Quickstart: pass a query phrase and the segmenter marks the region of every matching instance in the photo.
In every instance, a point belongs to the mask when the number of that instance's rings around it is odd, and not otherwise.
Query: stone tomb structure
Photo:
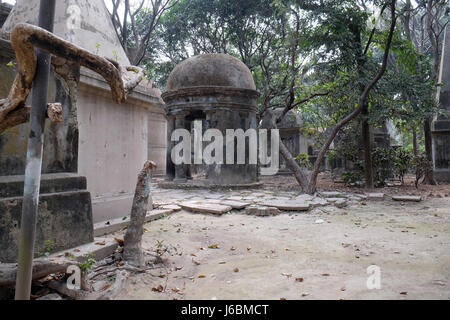
[[[93,223],[129,215],[131,208],[137,176],[147,158],[158,164],[157,174],[165,175],[166,145],[166,124],[163,103],[160,97],[160,91],[144,81],[130,94],[126,102],[120,105],[113,102],[108,84],[97,74],[75,65],[68,65],[57,59],[52,59],[48,102],[61,102],[63,109],[64,123],[58,124],[47,121],[45,131],[41,189],[38,220],[36,252],[43,252],[44,242],[51,243],[54,250],[61,250],[91,241],[93,237]],[[0,262],[14,262],[17,254],[17,240],[20,219],[29,122],[0,132]],[[103,0],[85,1],[57,0],[54,33],[60,37],[99,55],[114,59],[124,66],[130,64],[115,33]],[[5,36],[0,42],[0,98],[7,96],[16,73],[14,62],[15,55],[8,40]],[[2,35],[9,33],[18,22],[37,24],[39,0],[18,0],[3,26]],[[70,25],[68,17],[77,12],[81,13],[76,23]]]
[[[438,182],[450,182],[450,25],[447,25],[445,32],[445,36],[443,44],[441,67],[439,81],[443,86],[438,88],[438,97],[441,111],[441,114],[437,117],[433,123],[433,154],[435,177]]]
[[[179,142],[171,142],[172,133],[176,129],[185,129],[191,132],[195,121],[201,121],[203,133],[208,129],[217,129],[221,131],[224,137],[227,129],[253,129],[257,130],[257,100],[259,96],[250,71],[244,63],[234,57],[224,54],[204,54],[189,58],[175,67],[168,79],[165,92],[162,97],[166,104],[167,126],[167,180],[172,182],[161,184],[165,186],[175,183],[185,186],[250,186],[257,183],[258,177],[257,164],[249,164],[248,158],[249,142],[246,138],[246,159],[245,164],[220,164],[202,165],[204,173],[202,178],[192,180],[192,164],[186,164],[174,165],[171,158],[171,151],[173,146]],[[224,163],[226,160],[225,153],[225,137],[224,139]],[[199,171],[198,165],[195,171]]]
[[[279,130],[281,140],[294,158],[301,154],[307,154],[313,162],[315,157],[315,152],[313,147],[314,143],[313,139],[304,135],[302,128],[303,128],[303,122],[300,113],[290,110],[277,126]],[[288,168],[284,159],[280,153],[280,161],[279,159],[280,169],[278,174],[292,174],[292,171]],[[264,129],[271,128],[270,123],[269,115],[266,115],[261,123],[260,128]],[[283,109],[276,109],[273,115],[277,118],[283,113]]]

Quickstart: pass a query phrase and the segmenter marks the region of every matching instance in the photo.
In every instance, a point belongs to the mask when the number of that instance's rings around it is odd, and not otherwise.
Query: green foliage
[[[317,92],[328,92],[327,96],[316,98],[298,107],[304,122],[304,131],[314,136],[316,147],[320,147],[329,133],[325,128],[330,128],[355,109],[364,88],[373,78],[378,71],[383,57],[390,22],[389,7],[377,21],[371,10],[379,9],[387,2],[379,0],[356,1],[352,0],[227,0],[180,0],[162,15],[155,30],[149,40],[150,44],[143,62],[148,75],[160,88],[164,88],[170,73],[177,64],[193,55],[216,52],[225,53],[238,57],[249,67],[261,96],[258,102],[259,108],[284,106],[291,98],[290,86],[293,82],[294,103]],[[411,148],[411,131],[414,127],[421,138],[421,124],[424,118],[436,113],[435,90],[437,85],[433,79],[433,62],[429,52],[421,52],[410,42],[405,39],[404,27],[399,17],[393,40],[387,71],[368,98],[370,124],[377,126],[391,120],[405,145]],[[144,7],[135,17],[138,34],[144,34],[152,22],[152,12]],[[345,156],[358,170],[361,166],[360,159],[345,151]],[[353,141],[354,150],[360,150],[361,141]],[[136,43],[130,38],[127,43],[132,48]],[[423,10],[424,3],[420,2],[417,10]],[[422,139],[419,139],[419,149],[423,149]],[[404,3],[397,2],[399,12]],[[355,125],[351,124],[352,131],[357,130]]]
[[[39,252],[36,254],[40,257],[47,257],[49,256],[51,252],[56,246],[53,242],[52,240],[45,240],[43,244],[43,248],[44,250],[43,252]]]
[[[96,261],[91,254],[84,254],[83,256],[85,259],[85,261],[81,263],[80,264],[80,268],[83,273],[87,273],[92,267],[96,262]]]
[[[293,159],[298,163],[300,167],[303,167],[308,169],[312,169],[313,166],[309,158],[309,155],[307,154],[299,154],[298,156]]]

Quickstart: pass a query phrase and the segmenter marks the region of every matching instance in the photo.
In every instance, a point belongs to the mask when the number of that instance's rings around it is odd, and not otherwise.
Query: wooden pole
[[[36,48],[37,66],[32,93],[32,105],[30,117],[30,130],[27,149],[27,156],[25,173],[24,192],[22,207],[21,227],[19,237],[18,269],[17,273],[15,297],[16,300],[29,300],[31,291],[32,273],[36,229],[42,161],[42,155],[44,135],[44,129],[47,105],[48,80],[50,71],[51,55]],[[55,5],[55,0],[40,0],[39,23],[39,27],[47,30],[53,32]]]

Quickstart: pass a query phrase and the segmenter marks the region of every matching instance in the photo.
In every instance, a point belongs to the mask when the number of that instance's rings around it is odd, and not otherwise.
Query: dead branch
[[[145,263],[141,243],[143,232],[143,225],[145,221],[145,217],[147,212],[148,202],[150,191],[151,178],[153,169],[156,168],[156,164],[151,161],[147,161],[139,174],[132,206],[129,226],[128,226],[127,231],[124,237],[124,249],[123,256],[125,260],[132,265],[139,267],[145,265]]]
[[[4,121],[0,123],[0,132],[20,124],[28,122],[30,115],[31,107],[27,105],[23,106],[25,107],[20,108],[9,113],[7,117]],[[62,111],[62,107],[60,103],[48,103],[47,106],[47,112],[46,116],[54,123],[60,123],[64,122]]]
[[[16,26],[11,34],[11,44],[16,54],[16,58],[18,66],[18,73],[7,98],[0,100],[0,125],[1,130],[27,121],[28,119],[25,103],[31,89],[36,70],[36,62],[35,47],[59,57],[63,58],[72,63],[75,63],[85,67],[101,75],[108,83],[111,89],[113,100],[120,104],[126,100],[127,96],[139,83],[145,77],[145,72],[142,68],[131,66],[120,66],[117,62],[113,63],[109,60],[91,53],[88,51],[70,43],[41,28],[28,24],[21,23]],[[55,115],[53,107],[50,118]]]
[[[78,262],[73,260],[57,258],[55,259],[50,259],[41,258],[33,260],[33,267],[32,278],[33,280],[42,278],[52,273],[65,272],[70,265],[78,265]],[[4,263],[0,265],[0,286],[6,286],[15,284],[16,280],[17,268],[17,263]]]

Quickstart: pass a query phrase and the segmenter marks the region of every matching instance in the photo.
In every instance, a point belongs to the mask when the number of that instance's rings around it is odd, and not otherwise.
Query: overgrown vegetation
[[[345,175],[348,181],[363,181],[367,187],[383,184],[388,172],[376,172],[389,157],[394,157],[398,165],[393,174],[403,182],[407,160],[424,153],[430,163],[431,117],[437,112],[436,91],[439,85],[437,77],[444,29],[449,20],[449,6],[446,0],[411,1],[407,0],[246,0],[163,0],[153,2],[147,8],[144,0],[132,8],[128,1],[114,1],[113,15],[118,33],[131,60],[140,62],[148,70],[148,76],[162,88],[175,65],[193,55],[217,52],[230,54],[242,60],[251,70],[261,96],[259,102],[261,116],[272,110],[281,108],[301,112],[306,132],[313,132],[319,157],[328,153],[328,139],[334,137],[334,128],[340,138],[349,126],[359,137],[356,155],[344,152],[344,161],[352,164],[355,169]],[[404,145],[403,154],[395,156],[377,149],[370,140],[374,128],[384,125],[388,119],[393,126],[398,139]],[[305,170],[310,169],[303,155],[284,153],[287,164],[306,172],[297,174],[298,181],[306,189],[314,190],[316,175],[309,176]],[[129,18],[121,23],[116,11],[123,4]],[[346,139],[334,139],[335,149],[346,143]],[[430,170],[425,170],[426,182],[434,182]],[[385,70],[380,69],[385,55],[387,59]],[[146,51],[136,60],[136,52],[142,52],[144,46]],[[361,169],[364,173],[361,178],[358,173]],[[319,162],[311,169],[316,170]]]

